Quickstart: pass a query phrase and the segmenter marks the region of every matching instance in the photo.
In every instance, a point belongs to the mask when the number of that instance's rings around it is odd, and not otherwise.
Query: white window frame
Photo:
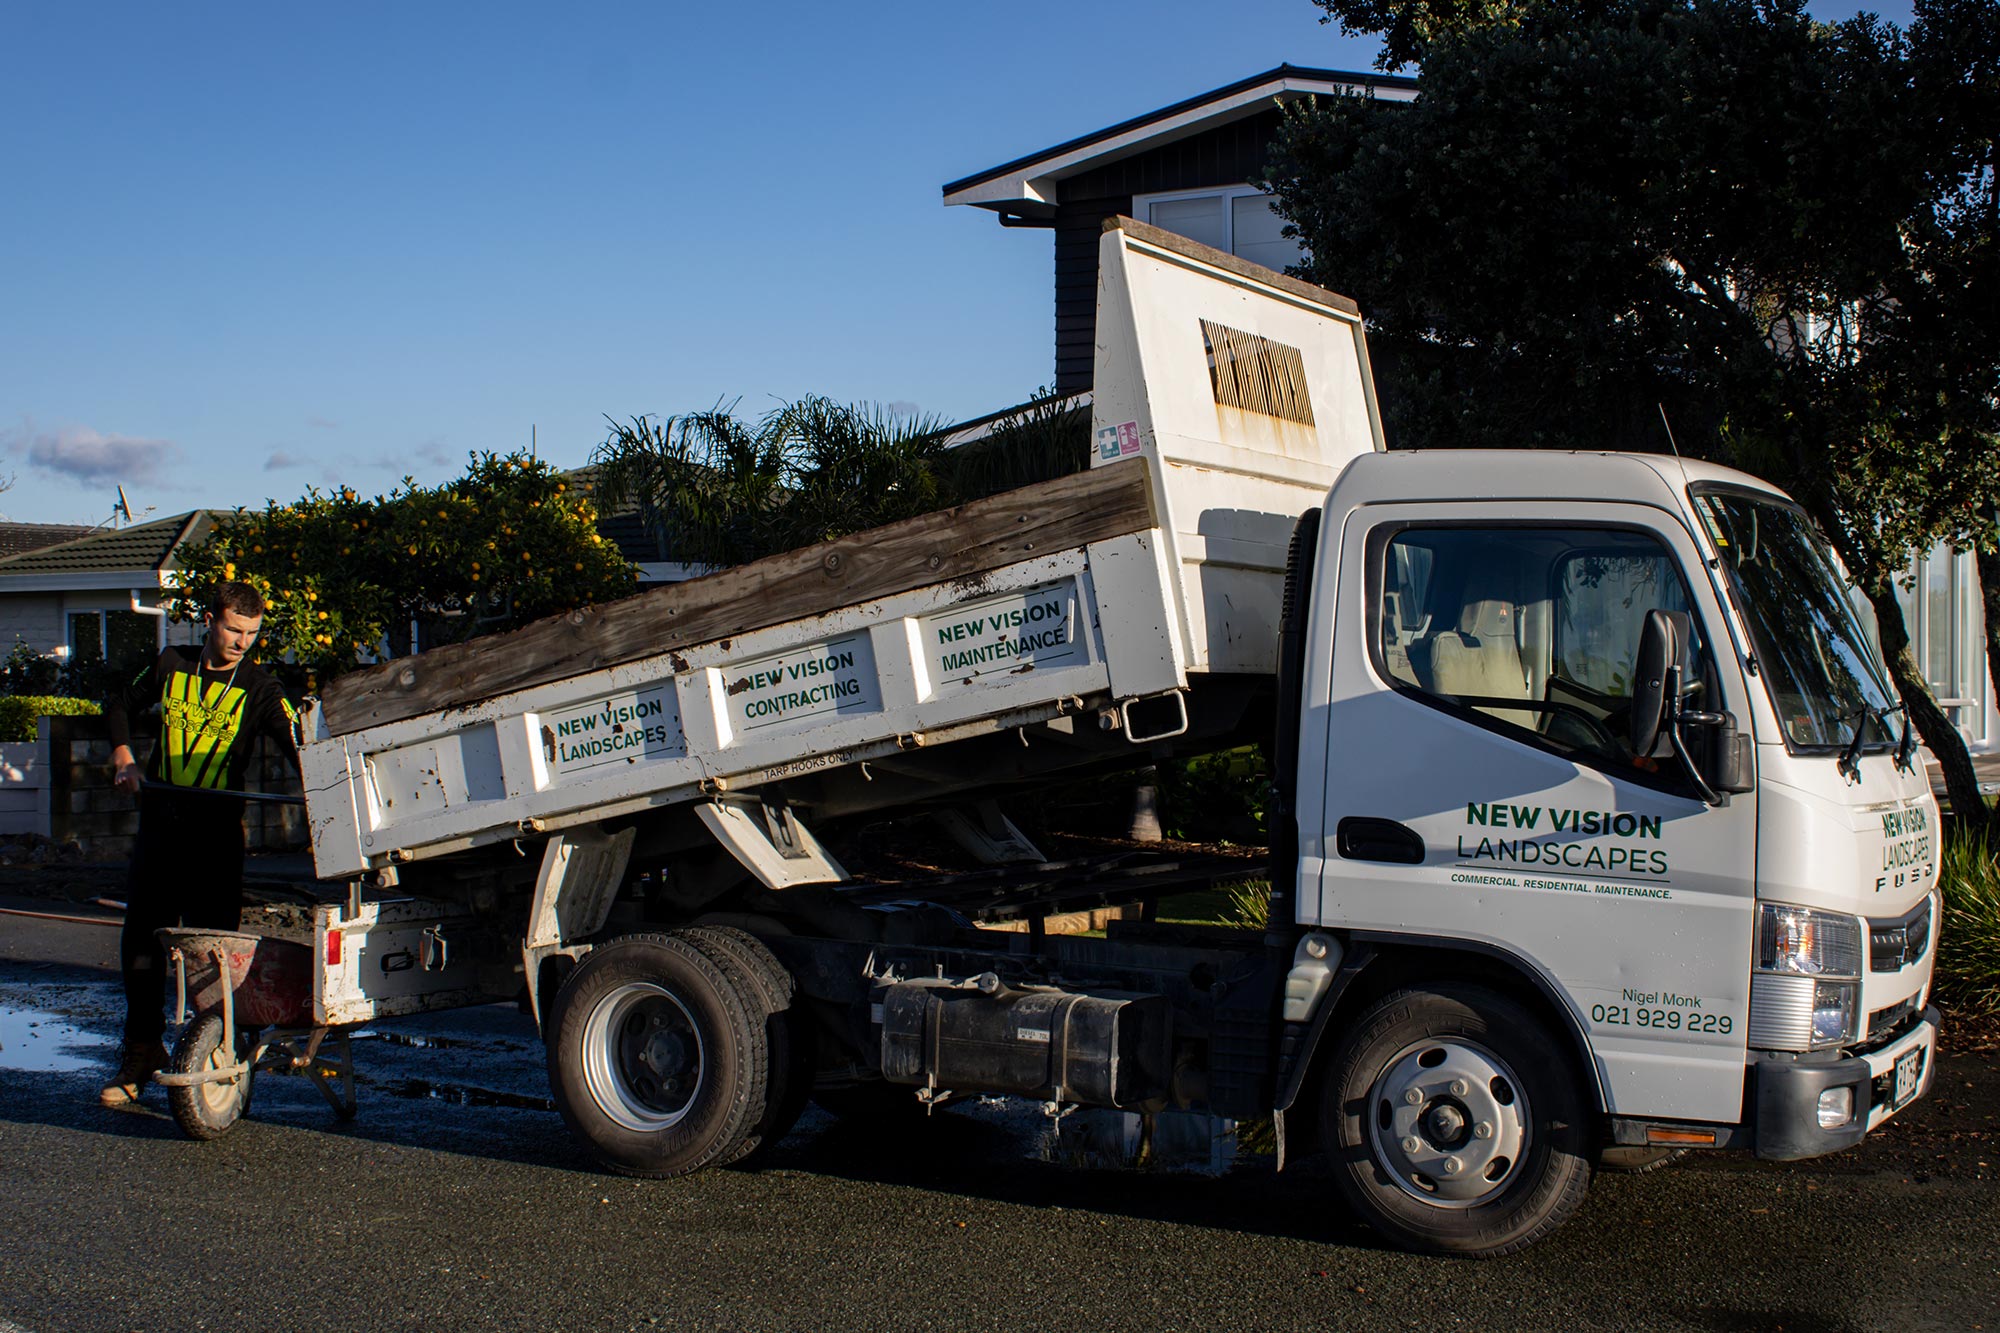
[[[1952,663],[1968,666],[1967,693],[1960,697],[1944,696],[1937,699],[1970,745],[1984,749],[1995,739],[1989,722],[1994,715],[1985,662],[1983,626],[1976,570],[1971,554],[1943,543],[1915,555],[1896,586],[1912,651],[1927,682],[1932,680],[1935,665],[1930,654],[1932,615],[1927,581],[1934,568],[1946,573],[1947,653]]]
[[[1235,256],[1234,217],[1233,200],[1246,196],[1271,196],[1253,184],[1243,183],[1235,185],[1188,190],[1138,194],[1133,197],[1134,216],[1150,225],[1155,225],[1150,217],[1153,204],[1219,197],[1223,202],[1222,214],[1225,243],[1222,249]],[[1300,261],[1307,256],[1302,243],[1299,248]]]
[[[77,615],[94,615],[98,617],[98,660],[107,660],[109,653],[109,615],[113,613],[136,613],[149,616],[154,625],[154,648],[156,652],[164,643],[164,617],[151,614],[151,608],[141,610],[136,598],[123,602],[105,602],[101,604],[82,601],[64,604],[61,609],[61,661],[70,662],[77,660],[71,618]]]

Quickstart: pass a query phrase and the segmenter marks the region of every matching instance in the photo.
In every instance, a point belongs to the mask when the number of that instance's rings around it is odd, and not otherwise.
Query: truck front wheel
[[[554,1004],[548,1049],[550,1081],[558,1108],[572,1130],[608,1168],[633,1176],[666,1177],[697,1171],[740,1143],[765,1107],[767,1068],[762,997],[745,996],[741,983],[690,941],[669,935],[635,935],[595,948],[565,982]]]
[[[1560,1226],[1581,1202],[1590,1173],[1583,1101],[1568,1061],[1538,1019],[1517,1003],[1484,987],[1442,985],[1394,992],[1367,1008],[1341,1041],[1328,1066],[1321,1104],[1322,1131],[1339,1189],[1364,1220],[1397,1244],[1421,1251],[1476,1257],[1494,1257],[1529,1245]]]

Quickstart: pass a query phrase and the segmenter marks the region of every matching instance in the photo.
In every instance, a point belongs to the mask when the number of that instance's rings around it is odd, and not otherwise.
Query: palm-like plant
[[[946,423],[933,416],[896,414],[874,405],[844,405],[816,395],[783,404],[753,423],[736,416],[734,403],[679,416],[611,421],[611,433],[593,454],[602,509],[635,508],[661,556],[721,567],[812,544],[1087,467],[1088,412],[1059,400],[1041,399],[995,425],[981,441],[948,449]]]
[[[659,419],[637,415],[627,423],[611,422],[611,434],[593,454],[601,509],[607,512],[628,507],[636,509],[662,558],[678,558],[696,564],[723,566],[744,562],[777,548],[771,546],[773,514],[783,503],[787,466],[778,442],[734,416],[733,407],[719,405],[709,410]]]
[[[760,424],[759,432],[785,461],[786,497],[774,514],[774,550],[791,549],[924,513],[956,501],[938,470],[946,423],[931,416],[899,416],[877,406],[843,405],[815,395],[781,407]]]
[[[947,451],[939,461],[955,492],[964,499],[997,493],[1087,469],[1089,462],[1091,412],[1074,397],[1058,396],[1051,386],[1043,386],[1030,402],[994,423],[983,437]]]

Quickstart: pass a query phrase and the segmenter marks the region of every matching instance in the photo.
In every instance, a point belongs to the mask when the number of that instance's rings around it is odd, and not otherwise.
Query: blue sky
[[[724,6],[672,4],[8,5],[0,8],[0,184],[0,478],[0,514],[14,521],[98,523],[122,482],[137,512],[260,503],[339,483],[382,492],[406,473],[431,484],[459,473],[469,450],[527,447],[564,466],[583,464],[612,417],[687,411],[739,396],[746,412],[810,392],[964,418],[1021,400],[1052,375],[1051,253],[1048,232],[1002,230],[985,210],[941,207],[943,183],[1285,62],[1365,71],[1376,47],[1321,25],[1309,0],[1103,4],[1017,0],[1009,5]],[[1820,18],[1845,18],[1855,6],[1821,3]],[[1907,1],[1881,11],[1906,23]]]

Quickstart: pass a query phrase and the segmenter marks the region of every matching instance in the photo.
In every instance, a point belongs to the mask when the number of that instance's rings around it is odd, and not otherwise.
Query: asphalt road
[[[1252,1162],[1224,1175],[1068,1166],[1033,1109],[984,1103],[882,1131],[810,1115],[762,1170],[715,1170],[673,1182],[632,1182],[596,1171],[548,1109],[539,1047],[526,1018],[501,1007],[398,1023],[359,1043],[361,1116],[340,1125],[305,1080],[260,1077],[251,1118],[212,1144],[183,1140],[154,1089],[143,1112],[102,1111],[94,1095],[112,1059],[119,1001],[103,928],[0,915],[0,1333],[149,1329],[1004,1329],[1147,1330],[1374,1328],[1797,1330],[2000,1329],[2000,1078],[1990,1054],[1947,1053],[1931,1097],[1856,1152],[1784,1167],[1726,1155],[1693,1160],[1644,1176],[1600,1176],[1580,1216],[1553,1240],[1519,1256],[1483,1264],[1416,1258],[1382,1249],[1342,1212],[1324,1182]]]

